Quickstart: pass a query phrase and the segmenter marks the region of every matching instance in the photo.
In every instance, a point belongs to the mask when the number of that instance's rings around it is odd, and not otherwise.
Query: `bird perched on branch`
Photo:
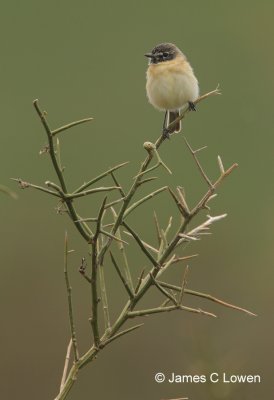
[[[169,138],[169,134],[175,132],[180,132],[181,128],[181,121],[179,121],[172,127],[168,130],[168,125],[174,121],[179,115],[181,109],[184,105],[188,104],[190,110],[195,110],[195,106],[193,102],[198,98],[199,92],[198,82],[193,72],[193,70],[186,57],[177,46],[171,43],[162,43],[153,48],[151,52],[144,55],[149,58],[149,65],[147,71],[147,78],[146,89],[149,102],[156,108],[165,112],[165,116],[163,126],[163,134],[164,138]]]

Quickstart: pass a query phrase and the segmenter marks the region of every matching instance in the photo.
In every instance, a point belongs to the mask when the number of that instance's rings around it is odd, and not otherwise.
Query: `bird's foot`
[[[196,107],[194,103],[190,101],[188,102],[189,108],[189,110],[192,111],[196,111]]]
[[[164,139],[170,139],[170,130],[169,132],[168,128],[164,127],[162,133],[163,140]]]

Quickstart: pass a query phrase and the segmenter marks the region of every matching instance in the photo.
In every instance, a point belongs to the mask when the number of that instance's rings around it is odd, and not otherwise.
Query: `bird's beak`
[[[156,56],[151,53],[147,53],[145,54],[144,55],[144,56],[149,58],[153,58]]]

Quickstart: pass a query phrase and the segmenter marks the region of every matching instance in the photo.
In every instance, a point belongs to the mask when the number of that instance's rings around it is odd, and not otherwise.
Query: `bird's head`
[[[178,55],[182,55],[182,53],[179,48],[175,45],[171,43],[161,43],[153,48],[151,52],[145,54],[145,56],[149,58],[149,64],[155,64],[175,59]]]

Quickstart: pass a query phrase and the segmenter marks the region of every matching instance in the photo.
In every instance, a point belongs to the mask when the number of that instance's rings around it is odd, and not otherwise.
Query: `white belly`
[[[185,73],[170,71],[164,72],[162,73],[148,76],[147,85],[147,93],[149,101],[154,107],[163,110],[178,110],[182,108],[182,106],[197,99],[199,94],[198,82],[192,71],[188,71]]]

